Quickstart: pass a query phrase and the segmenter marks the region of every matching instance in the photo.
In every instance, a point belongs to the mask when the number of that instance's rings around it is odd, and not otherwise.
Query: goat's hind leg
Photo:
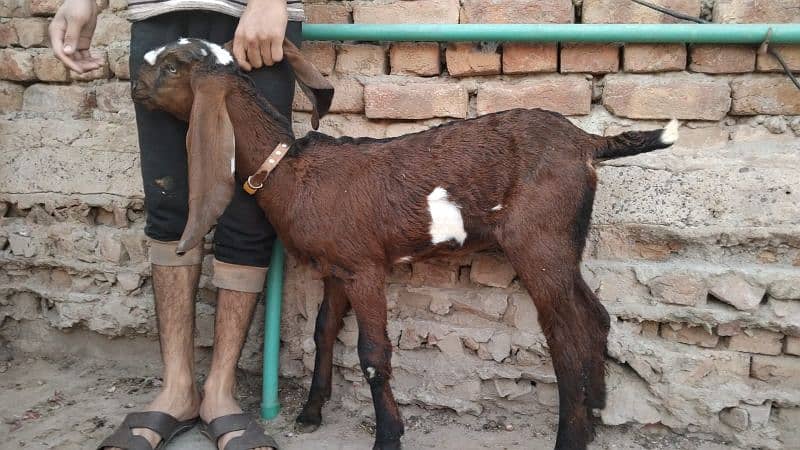
[[[343,324],[342,319],[350,307],[341,281],[331,277],[324,279],[324,297],[317,316],[314,337],[316,347],[315,366],[308,399],[301,412],[296,419],[295,429],[300,432],[313,432],[321,425],[321,408],[330,397],[331,391],[333,349],[337,335]]]
[[[605,361],[607,342],[610,326],[610,318],[605,308],[580,275],[577,275],[575,283],[576,293],[575,300],[582,303],[580,309],[583,314],[581,322],[594,339],[590,341],[590,359],[585,362],[586,382],[586,402],[589,409],[601,409],[605,407],[606,401],[605,366]]]

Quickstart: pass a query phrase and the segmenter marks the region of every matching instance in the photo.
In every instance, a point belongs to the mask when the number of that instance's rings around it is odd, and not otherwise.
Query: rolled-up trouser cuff
[[[212,284],[216,287],[240,292],[259,293],[263,290],[268,268],[264,267],[248,266],[228,263],[220,261],[215,258],[213,261],[213,267],[214,271],[212,280]]]
[[[150,239],[150,263],[163,266],[188,266],[201,264],[203,256],[203,245],[201,244],[191,249],[181,256],[176,253],[176,249],[179,241],[173,241],[167,242]]]

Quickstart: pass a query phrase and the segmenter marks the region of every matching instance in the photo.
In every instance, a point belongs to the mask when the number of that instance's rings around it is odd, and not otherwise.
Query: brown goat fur
[[[596,160],[630,155],[667,147],[677,139],[677,122],[666,129],[604,137],[585,133],[555,112],[517,109],[449,123],[429,130],[392,139],[334,138],[315,132],[294,141],[290,123],[257,95],[246,78],[231,63],[223,65],[202,41],[193,40],[163,48],[150,65],[145,65],[133,93],[136,100],[189,120],[188,148],[190,179],[190,214],[179,248],[185,250],[197,245],[229,201],[236,183],[230,159],[234,158],[238,183],[255,171],[278,143],[291,143],[290,151],[255,195],[289,252],[316,267],[324,276],[325,293],[315,326],[316,362],[309,398],[297,421],[299,427],[311,431],[321,424],[321,407],[331,394],[332,348],[347,309],[354,309],[359,328],[358,351],[363,372],[371,388],[376,415],[376,449],[399,449],[404,426],[390,387],[392,346],[386,333],[385,277],[393,263],[491,249],[503,250],[535,303],[557,375],[560,405],[556,449],[584,449],[592,437],[592,409],[605,407],[604,357],[610,317],[581,276],[580,263],[589,225],[597,178],[593,164]],[[302,87],[313,99],[316,120],[327,112],[333,89],[288,41],[284,49]]]

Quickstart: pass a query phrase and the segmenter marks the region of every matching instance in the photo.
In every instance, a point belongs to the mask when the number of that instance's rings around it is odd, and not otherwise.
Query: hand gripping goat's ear
[[[313,64],[308,61],[291,41],[284,39],[283,44],[284,58],[292,68],[295,74],[297,82],[304,93],[310,99],[312,106],[312,126],[315,131],[319,126],[319,119],[327,114],[331,105],[334,93],[334,89],[332,85]],[[230,41],[223,46],[230,51],[232,47],[232,41]]]
[[[192,85],[194,96],[186,141],[188,160],[189,204],[188,220],[177,248],[177,253],[182,253],[202,243],[204,237],[231,201],[234,193],[235,147],[234,129],[229,116],[225,99],[227,92],[220,78],[210,76],[193,78]]]

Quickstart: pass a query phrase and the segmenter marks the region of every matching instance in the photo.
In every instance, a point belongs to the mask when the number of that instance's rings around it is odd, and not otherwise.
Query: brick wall
[[[342,43],[308,42],[303,49],[338,88],[331,115],[323,119],[321,131],[336,135],[387,137],[421,130],[454,118],[472,117],[513,107],[541,107],[559,111],[590,132],[610,134],[662,125],[671,117],[682,119],[681,139],[675,149],[603,164],[584,273],[614,318],[609,347],[609,403],[600,416],[605,424],[662,424],[674,430],[720,437],[743,446],[790,447],[798,442],[796,425],[800,419],[800,208],[800,96],[770,58],[747,46],[531,44]],[[94,49],[107,64],[84,77],[66,71],[47,50],[46,25],[58,2],[51,0],[13,0],[0,4],[0,335],[22,350],[42,351],[78,332],[83,338],[153,336],[154,323],[134,123],[128,91],[127,45],[129,26],[120,13],[125,0],[102,1]],[[556,411],[555,379],[533,306],[505,259],[488,253],[467,258],[396,266],[388,291],[390,336],[395,344],[395,392],[400,403],[446,408],[475,415],[498,411],[537,414]],[[417,0],[376,2],[315,2],[307,5],[310,22],[345,23],[433,22],[438,23],[583,22],[675,22],[624,0],[544,1]],[[312,328],[322,289],[309,271],[290,259],[284,307],[282,373],[308,382],[313,360]],[[797,1],[702,0],[659,0],[659,4],[721,22],[800,22]],[[370,394],[357,367],[355,320],[348,316],[336,349],[337,377],[344,386],[335,393],[366,401]],[[213,321],[213,293],[205,267],[198,309],[198,346],[210,346]],[[261,322],[257,319],[241,365],[257,371]],[[295,122],[298,134],[308,130],[308,102],[297,96]],[[784,57],[800,71],[800,47],[783,46]]]

